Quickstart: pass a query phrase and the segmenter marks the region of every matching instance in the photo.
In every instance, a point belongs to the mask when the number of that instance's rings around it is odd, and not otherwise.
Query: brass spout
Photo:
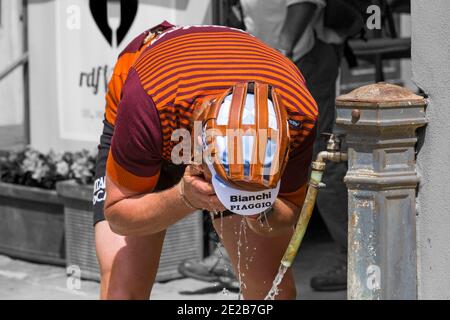
[[[348,158],[347,153],[336,151],[331,151],[333,152],[327,151],[323,151],[318,154],[316,161],[323,162],[326,160],[330,161],[335,162],[347,161]]]

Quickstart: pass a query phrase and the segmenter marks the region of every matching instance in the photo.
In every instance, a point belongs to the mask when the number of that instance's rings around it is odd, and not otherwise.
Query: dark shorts
[[[104,211],[105,189],[105,184],[106,164],[111,144],[114,128],[112,125],[104,121],[104,128],[100,139],[100,143],[98,147],[98,155],[96,163],[95,178],[93,201],[93,213],[94,225],[98,222],[105,220]],[[168,189],[172,187],[179,182],[185,171],[185,165],[175,165],[167,161],[163,161],[158,182],[154,190],[156,192]]]

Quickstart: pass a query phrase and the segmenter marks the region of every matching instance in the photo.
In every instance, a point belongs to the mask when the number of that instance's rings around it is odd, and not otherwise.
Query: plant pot
[[[64,224],[63,205],[55,191],[0,182],[0,253],[16,258],[43,263],[61,265],[65,265]]]
[[[95,280],[100,280],[99,272],[95,249],[92,206],[92,198],[93,190],[92,186],[88,186],[80,185],[73,181],[65,181],[57,184],[57,191],[59,195],[63,200],[66,231],[66,262],[67,266],[75,265],[80,268],[82,279]],[[185,259],[203,257],[203,225],[201,212],[197,212],[174,224],[169,228],[166,234],[157,275],[155,281],[165,281],[181,277],[177,270],[179,263]]]

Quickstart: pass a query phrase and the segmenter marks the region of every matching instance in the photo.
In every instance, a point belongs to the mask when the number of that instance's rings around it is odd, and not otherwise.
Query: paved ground
[[[68,280],[65,274],[65,268],[36,264],[9,258],[5,256],[0,256],[0,299],[43,299],[47,300],[62,299],[97,299],[99,286],[97,282],[82,281],[80,290],[67,289]],[[309,280],[311,276],[334,263],[335,258],[332,244],[328,242],[307,241],[302,247],[294,267],[296,275],[298,292],[298,299],[346,299],[346,291],[327,293],[313,292],[309,286]],[[155,284],[151,299],[178,299],[182,300],[197,299],[237,299],[237,294],[226,292],[216,285],[190,279],[179,279],[168,282]]]

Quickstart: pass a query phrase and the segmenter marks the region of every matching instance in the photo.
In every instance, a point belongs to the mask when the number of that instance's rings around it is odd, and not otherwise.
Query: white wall
[[[418,250],[418,293],[420,299],[450,299],[450,190],[449,186],[450,178],[450,53],[450,0],[412,0],[412,52],[413,78],[417,85],[429,95],[429,103],[427,110],[428,125],[422,135],[423,145],[418,155],[418,170],[421,177],[418,199],[417,236]]]
[[[407,88],[414,92],[417,92],[417,87],[412,80],[412,66],[411,59],[401,59],[401,78],[404,84],[403,85]],[[408,14],[400,14],[400,37],[411,37],[411,16]]]
[[[117,55],[129,41],[142,31],[165,20],[177,24],[211,24],[211,14],[210,0],[140,0],[137,15],[125,39],[119,48],[111,49],[96,26],[88,8],[88,0],[29,0],[29,36],[30,64],[31,144],[41,150],[55,149],[60,150],[75,150],[83,148],[95,148],[102,128],[102,113],[104,105],[104,93],[93,96],[89,88],[79,88],[80,71],[89,71],[93,66],[108,65],[108,70],[112,69]],[[72,30],[67,28],[68,8],[74,5],[81,8],[81,28]]]
[[[2,0],[0,11],[1,16],[0,35],[0,71],[3,71],[12,61],[17,59],[21,56],[23,52],[22,22],[20,21],[21,7],[21,2],[16,0]],[[23,111],[24,107],[23,92],[23,67],[19,67],[0,82],[0,126],[21,124],[23,121]]]

